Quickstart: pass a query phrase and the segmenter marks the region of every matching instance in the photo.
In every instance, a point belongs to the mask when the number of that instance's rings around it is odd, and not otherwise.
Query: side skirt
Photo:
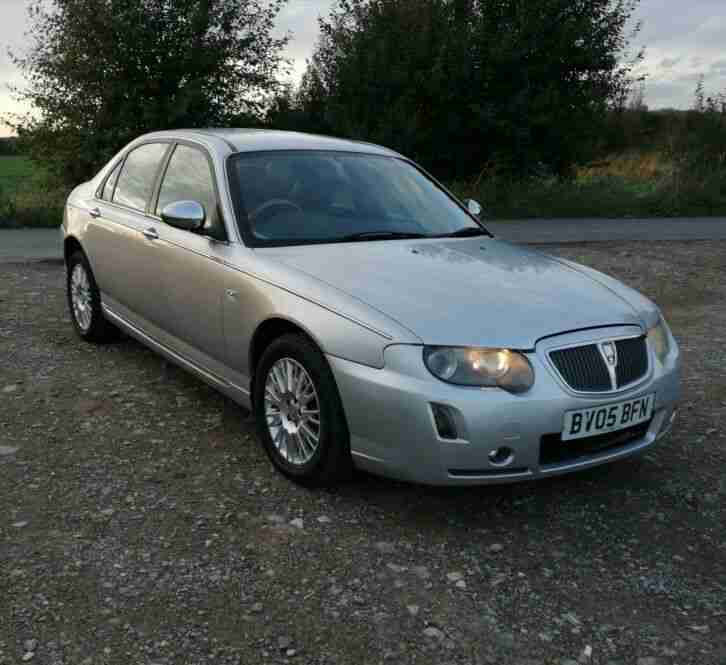
[[[249,391],[204,368],[178,353],[141,330],[106,305],[102,304],[104,315],[113,323],[143,344],[168,360],[188,371],[196,376],[206,383],[218,390],[243,407],[251,411],[251,397]]]

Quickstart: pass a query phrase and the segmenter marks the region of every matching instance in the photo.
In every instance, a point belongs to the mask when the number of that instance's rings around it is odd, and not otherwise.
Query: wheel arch
[[[79,240],[74,236],[67,236],[64,240],[63,245],[63,249],[64,263],[67,265],[71,255],[77,251],[79,251],[85,254],[85,252]]]
[[[275,315],[259,323],[252,336],[249,348],[249,365],[251,376],[251,384],[253,384],[257,366],[266,348],[276,339],[286,334],[299,334],[305,337],[323,353],[325,353],[324,347],[314,335],[298,322],[282,316]]]

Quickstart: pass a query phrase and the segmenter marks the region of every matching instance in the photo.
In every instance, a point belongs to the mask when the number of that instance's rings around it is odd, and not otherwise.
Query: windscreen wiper
[[[438,237],[453,238],[458,238],[480,236],[484,235],[491,236],[491,234],[482,227],[465,227],[450,233],[443,234]]]
[[[432,237],[421,233],[411,232],[402,232],[381,230],[379,231],[368,231],[356,233],[341,237],[337,241],[355,241],[376,240],[399,239],[418,239]]]

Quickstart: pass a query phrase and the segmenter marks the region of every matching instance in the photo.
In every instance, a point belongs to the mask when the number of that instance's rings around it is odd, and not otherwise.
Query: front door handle
[[[90,216],[95,219],[95,218],[99,218],[101,215],[101,213],[98,207],[94,207],[96,208],[93,208],[88,211]]]
[[[157,232],[155,228],[151,227],[144,230],[143,234],[147,239],[151,240],[155,240],[159,238],[158,232]]]

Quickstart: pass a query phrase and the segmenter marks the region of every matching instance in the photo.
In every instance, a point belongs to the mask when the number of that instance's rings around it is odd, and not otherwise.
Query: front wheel
[[[286,476],[299,483],[312,486],[333,485],[349,477],[352,469],[348,431],[342,406],[332,373],[322,353],[305,336],[290,334],[273,341],[265,351],[256,370],[254,386],[254,413],[258,435],[272,463]]]
[[[98,343],[114,340],[119,334],[116,328],[104,318],[102,311],[100,293],[88,260],[83,252],[77,251],[70,256],[67,263],[67,297],[73,326],[80,337],[87,341]]]

